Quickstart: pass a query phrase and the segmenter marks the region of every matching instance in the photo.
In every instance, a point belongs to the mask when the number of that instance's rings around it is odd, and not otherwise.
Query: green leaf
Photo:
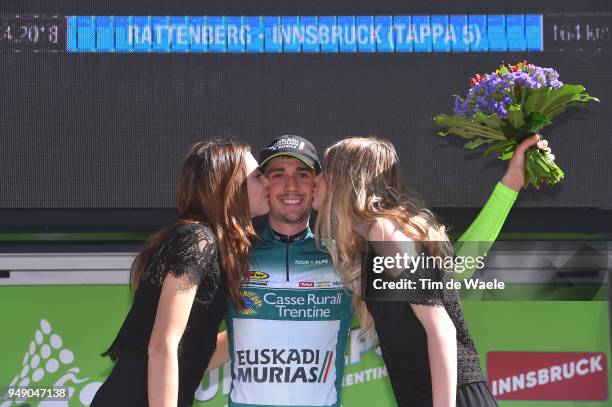
[[[523,117],[523,113],[520,105],[514,104],[508,108],[508,113],[505,118],[505,119],[514,129],[518,129],[522,127],[525,122]]]
[[[501,118],[495,113],[490,115],[486,115],[481,112],[477,112],[474,116],[474,121],[482,125],[484,125],[496,130],[501,130],[501,126],[503,122]]]
[[[506,139],[513,139],[516,135],[517,131],[518,130],[513,127],[506,121],[505,120],[502,124],[501,129]]]
[[[481,113],[477,113],[473,118],[468,116],[458,115],[446,115],[442,114],[434,117],[434,121],[439,125],[446,128],[445,134],[453,134],[468,139],[474,139],[478,137],[486,139],[497,140],[507,140],[500,128],[502,121],[496,114],[487,116]]]
[[[436,116],[435,115],[434,120],[438,125],[443,126],[447,125],[447,124],[450,120],[450,118],[451,116],[444,114],[440,114]]]
[[[466,143],[463,147],[463,148],[468,149],[474,149],[482,145],[482,144],[489,143],[493,142],[493,140],[487,140],[480,138],[476,138],[476,139]]]
[[[599,101],[599,99],[591,96],[585,92],[585,88],[581,85],[564,84],[559,88],[551,90],[540,96],[541,100],[536,110],[534,110],[546,115],[550,118],[562,112],[568,107],[578,102],[586,103],[592,101]]]
[[[514,151],[513,149],[512,151],[508,151],[503,153],[499,158],[502,160],[508,160],[513,157]]]
[[[564,84],[559,88],[555,89],[551,89],[547,96],[538,110],[539,111],[544,114],[548,114],[549,112],[553,110],[560,105],[564,105],[570,102],[580,95],[586,89],[581,85],[576,85]]]
[[[539,132],[542,128],[548,125],[552,124],[552,121],[545,115],[538,112],[534,112],[525,120],[525,125],[527,125],[530,132],[535,133]]]
[[[521,128],[516,131],[513,138],[519,143],[528,137],[540,131],[544,127],[552,123],[548,117],[538,112],[533,112],[526,118],[524,124]]]
[[[546,102],[549,94],[552,89],[550,88],[542,88],[540,89],[530,89],[526,94],[525,100],[523,106],[523,110],[526,118],[532,113],[537,111],[541,111],[542,107]]]
[[[505,141],[497,143],[491,146],[484,151],[483,156],[491,155],[493,153],[498,151],[502,151],[509,147],[513,146],[515,147],[517,142],[513,139]]]
[[[538,188],[543,184],[553,185],[555,184],[564,178],[564,173],[555,163],[548,158],[546,154],[539,150],[533,149],[528,149],[525,154],[525,167],[527,174],[526,185],[531,184]]]
[[[591,96],[585,92],[585,88],[581,85],[565,84],[556,89],[549,88],[533,89],[525,89],[525,99],[523,109],[525,117],[534,112],[539,112],[551,118],[558,114],[562,113],[568,106],[585,106],[580,104],[594,101],[599,102],[598,98]]]

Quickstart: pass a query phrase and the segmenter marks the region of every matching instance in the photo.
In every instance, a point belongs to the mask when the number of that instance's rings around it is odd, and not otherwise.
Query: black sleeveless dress
[[[148,406],[147,386],[148,346],[164,279],[168,273],[198,285],[196,294],[186,327],[178,346],[179,382],[178,407],[189,406],[193,403],[194,395],[216,346],[216,339],[219,326],[226,313],[226,281],[218,260],[218,251],[215,236],[208,226],[198,223],[180,225],[170,230],[161,242],[155,254],[151,259],[135,293],[133,304],[116,338],[108,350],[101,355],[110,357],[116,363],[111,373],[99,390],[91,403],[91,407],[120,406]]]
[[[456,329],[457,337],[457,407],[497,407],[498,405],[488,387],[481,368],[477,351],[462,313],[458,293],[454,290],[416,289],[404,291],[403,300],[386,301],[366,296],[366,305],[373,318],[380,346],[396,401],[399,407],[433,407],[431,375],[429,363],[426,331],[409,304],[418,304],[432,306],[444,306]],[[450,274],[434,269],[420,269],[413,273],[404,271],[396,277],[384,277],[389,281],[405,279],[419,283],[420,279],[445,282],[450,278]],[[374,253],[371,245],[368,249],[369,259],[368,264],[372,264]]]

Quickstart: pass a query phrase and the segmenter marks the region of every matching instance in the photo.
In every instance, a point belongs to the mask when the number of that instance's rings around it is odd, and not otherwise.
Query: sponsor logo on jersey
[[[318,259],[296,259],[294,260],[294,264],[299,265],[317,265],[330,264],[330,259],[328,258],[320,258]]]
[[[303,282],[299,282],[299,287],[302,288],[328,288],[334,286],[341,286],[343,282],[339,281],[319,281],[315,282],[311,281],[307,281]]]
[[[245,315],[251,315],[256,314],[259,309],[262,305],[262,301],[257,294],[251,291],[243,291],[242,296],[244,307],[238,309],[238,313]]]
[[[237,372],[237,380],[244,383],[326,383],[329,376],[330,368],[334,362],[334,351],[315,349],[284,349],[266,348],[262,349],[256,349],[240,350],[236,352]]]
[[[245,278],[251,280],[265,280],[269,278],[269,274],[266,273],[261,271],[249,271],[245,274]]]
[[[608,378],[606,354],[591,352],[489,352],[487,356],[488,382],[494,396],[499,400],[544,400],[567,401],[603,401],[608,400]]]
[[[268,282],[266,281],[248,280],[250,281],[244,282],[244,285],[249,287],[256,286],[264,286],[262,287],[268,286]]]

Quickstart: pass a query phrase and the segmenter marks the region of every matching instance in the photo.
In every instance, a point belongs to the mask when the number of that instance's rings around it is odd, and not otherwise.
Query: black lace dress
[[[403,301],[381,301],[366,294],[366,305],[373,318],[382,354],[388,373],[398,407],[433,407],[431,375],[429,363],[426,331],[411,308],[410,303],[432,306],[443,306],[455,326],[457,335],[457,363],[458,367],[457,378],[457,407],[497,407],[498,405],[487,386],[485,378],[480,366],[479,357],[461,310],[459,296],[455,290],[417,289],[404,291]],[[414,273],[404,271],[396,277],[384,276],[387,281],[406,279],[420,285],[420,279],[445,282],[450,279],[450,275],[435,269],[426,270],[420,269]],[[373,250],[370,245],[368,264],[372,264]]]
[[[186,279],[185,283],[196,283],[198,287],[186,327],[178,346],[179,383],[178,406],[190,406],[208,363],[216,346],[216,337],[219,326],[226,313],[226,285],[225,276],[219,264],[216,239],[208,226],[198,223],[180,225],[170,230],[149,262],[135,295],[133,304],[115,340],[103,356],[108,356],[116,363],[110,375],[98,391],[91,405],[95,407],[112,406],[148,406],[147,387],[147,351],[163,283],[167,273]]]

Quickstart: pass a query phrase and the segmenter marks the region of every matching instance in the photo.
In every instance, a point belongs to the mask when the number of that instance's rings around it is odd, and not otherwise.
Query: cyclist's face
[[[264,174],[268,180],[268,190],[270,205],[270,216],[275,218],[276,221],[287,224],[294,224],[307,221],[312,209],[312,194],[314,186],[315,171],[304,163],[296,158],[285,156],[273,158],[265,167]]]

